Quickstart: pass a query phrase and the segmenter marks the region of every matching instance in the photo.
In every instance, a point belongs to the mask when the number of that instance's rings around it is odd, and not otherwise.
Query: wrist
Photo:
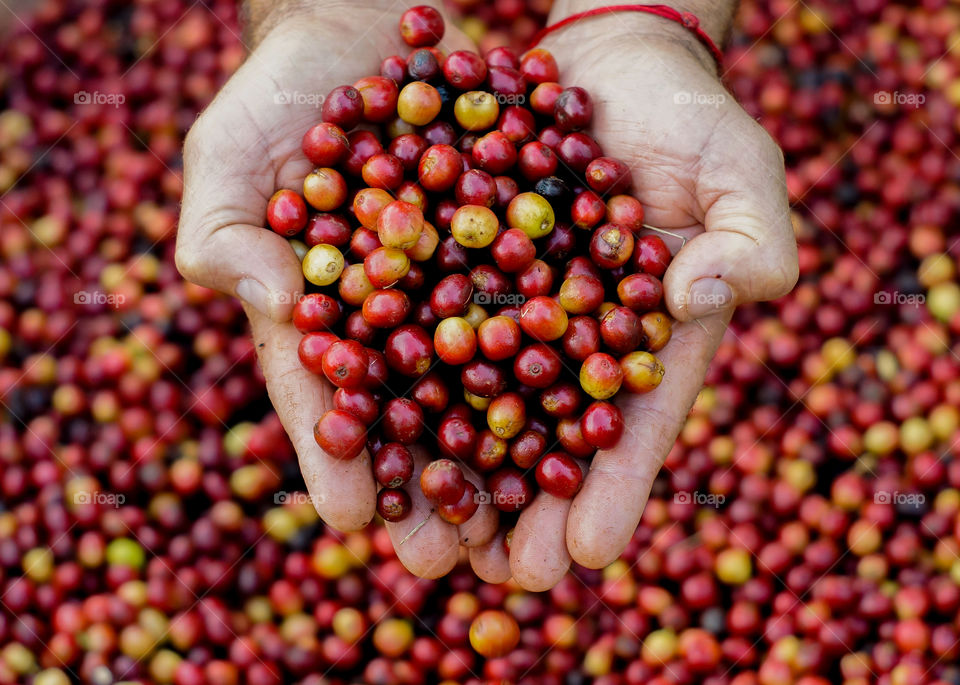
[[[682,12],[690,12],[698,18],[702,28],[717,46],[723,47],[729,36],[738,0],[669,0],[665,2],[639,3],[643,4],[662,4]],[[555,0],[548,22],[552,24],[571,15],[593,9],[619,4],[614,0]],[[636,14],[643,16],[642,13],[624,12],[617,15]]]
[[[629,49],[656,45],[658,53],[672,47],[681,48],[694,57],[712,74],[716,74],[720,59],[717,50],[729,30],[737,0],[684,0],[665,3],[640,3],[653,8],[670,9],[677,13],[694,15],[694,27],[682,23],[672,16],[658,16],[654,13],[624,9],[601,12],[599,11],[625,4],[614,0],[556,0],[548,20],[548,26],[554,26],[567,19],[570,23],[560,26],[548,35],[546,40],[560,49],[570,50],[573,45],[580,45],[585,42],[598,46],[625,48]]]

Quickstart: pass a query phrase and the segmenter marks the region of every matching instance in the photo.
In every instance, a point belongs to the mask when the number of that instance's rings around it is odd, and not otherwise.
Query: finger
[[[521,513],[512,537],[509,560],[512,577],[526,590],[539,592],[550,589],[560,581],[569,569],[571,558],[566,548],[565,535],[566,523],[571,500],[558,498],[545,492],[540,492],[529,506]]]
[[[790,218],[782,158],[776,145],[763,133],[736,161],[725,162],[722,174],[707,174],[698,182],[697,197],[704,206],[703,223],[706,231],[688,241],[674,258],[664,277],[667,305],[675,318],[684,321],[710,315],[745,303],[775,299],[791,291],[798,278],[797,245]]]
[[[653,482],[680,430],[688,412],[701,388],[706,369],[723,335],[730,314],[726,313],[701,320],[677,325],[670,342],[659,355],[667,371],[660,386],[648,394],[631,396],[622,406],[627,431],[615,449],[598,452],[592,461],[582,489],[574,499],[567,518],[566,545],[574,561],[589,568],[602,568],[616,559],[631,538],[638,524]]]
[[[271,401],[297,452],[303,477],[320,516],[329,525],[339,530],[348,531],[363,529],[373,519],[376,503],[376,491],[369,456],[366,451],[353,460],[341,460],[330,457],[316,443],[313,436],[313,425],[332,405],[332,389],[327,382],[303,368],[299,361],[297,350],[301,335],[291,324],[277,324],[247,305],[246,310],[251,322],[253,337]]]
[[[490,541],[496,533],[499,523],[499,512],[489,503],[481,502],[477,510],[467,522],[458,526],[460,544],[468,548],[483,545]],[[477,487],[478,491],[482,491],[484,486],[484,478],[465,465],[461,464],[465,477]]]
[[[469,548],[469,558],[474,572],[480,580],[493,584],[506,583],[511,577],[510,565],[504,544],[506,529],[499,529],[492,539],[483,545]]]
[[[401,521],[393,523],[387,522],[386,528],[392,540],[399,559],[407,570],[421,578],[438,578],[450,572],[458,562],[459,548],[459,535],[457,527],[445,522],[438,516],[424,496],[419,485],[420,474],[430,461],[422,447],[411,446],[415,464],[414,475],[404,488],[412,499],[412,509],[409,515]]]
[[[257,140],[260,133],[243,131],[244,122],[234,122],[239,131],[211,133],[209,119],[204,115],[191,129],[184,146],[184,194],[176,247],[176,264],[183,276],[192,282],[236,296],[276,322],[288,320],[297,296],[305,288],[300,263],[287,239],[264,227],[267,202],[275,189],[283,187],[299,191],[310,166],[297,145],[288,150],[270,152],[282,158],[280,173],[243,173],[252,154],[266,155],[266,150],[238,149],[239,141],[247,138]]]

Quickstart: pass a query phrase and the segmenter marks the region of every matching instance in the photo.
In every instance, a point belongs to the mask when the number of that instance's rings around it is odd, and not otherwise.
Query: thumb
[[[688,241],[673,259],[664,277],[665,300],[671,313],[678,320],[687,321],[716,313],[745,303],[775,299],[790,292],[798,279],[797,247],[785,199],[782,204],[768,200],[756,201],[755,196],[762,196],[763,190],[757,189],[751,193],[727,192],[711,205],[704,219],[705,231]]]
[[[202,118],[189,133],[184,148],[184,196],[176,247],[176,266],[185,278],[200,285],[236,296],[274,321],[281,322],[289,319],[297,297],[304,289],[301,263],[287,239],[264,227],[267,203],[275,182],[278,187],[297,188],[295,178],[308,174],[309,161],[302,159],[304,169],[295,168],[298,164],[291,162],[284,165],[282,178],[276,178],[274,173],[242,173],[244,157],[256,153],[251,150],[238,154],[232,140],[216,140],[202,135]]]

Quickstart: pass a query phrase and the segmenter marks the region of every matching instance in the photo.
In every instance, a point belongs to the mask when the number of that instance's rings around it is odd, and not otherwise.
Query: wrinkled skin
[[[416,450],[417,472],[407,487],[413,499],[413,513],[404,521],[387,525],[401,561],[412,573],[438,578],[452,569],[464,544],[477,576],[495,583],[512,577],[529,590],[545,590],[559,582],[572,560],[596,569],[617,558],[636,528],[651,485],[693,401],[735,305],[785,295],[796,281],[796,248],[788,217],[782,158],[777,147],[720,86],[708,60],[658,25],[656,34],[641,43],[633,34],[612,45],[608,35],[601,50],[574,30],[551,37],[543,45],[558,57],[563,84],[587,86],[595,101],[594,133],[607,153],[625,160],[633,167],[634,192],[645,206],[647,223],[689,237],[664,278],[668,307],[678,320],[671,343],[659,354],[668,372],[656,392],[620,401],[628,427],[621,447],[595,456],[582,491],[570,502],[542,493],[521,516],[507,558],[496,510],[484,503],[470,522],[456,527],[433,516],[416,482],[429,457],[423,450]],[[289,321],[295,297],[305,287],[297,259],[285,238],[262,228],[268,199],[277,187],[298,190],[311,167],[299,148],[303,132],[320,119],[315,97],[377,71],[384,56],[407,53],[396,32],[397,7],[386,14],[375,0],[321,21],[302,16],[274,25],[190,131],[185,146],[185,190],[177,247],[177,266],[188,280],[240,297],[248,314],[269,394],[298,454],[304,479],[323,520],[339,530],[358,530],[372,521],[377,491],[367,452],[345,463],[328,457],[313,441],[312,425],[332,404],[332,386],[301,367],[296,353],[300,335]],[[440,47],[447,52],[474,47],[449,24]],[[720,106],[674,100],[677,92],[726,95]],[[276,93],[306,94],[290,105],[276,102]],[[710,289],[689,294],[692,282],[709,276]],[[725,294],[712,283],[719,274],[730,289]],[[468,472],[467,477],[480,487],[481,478]],[[674,250],[682,241],[666,237]],[[630,73],[629,85],[619,75]]]

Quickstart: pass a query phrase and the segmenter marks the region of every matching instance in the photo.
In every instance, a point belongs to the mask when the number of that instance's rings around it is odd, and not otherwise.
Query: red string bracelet
[[[678,23],[693,33],[698,39],[710,52],[719,67],[722,63],[723,54],[708,34],[701,28],[698,17],[689,12],[682,12],[666,5],[647,5],[631,4],[629,5],[614,5],[592,9],[569,16],[550,26],[544,28],[535,35],[531,43],[530,48],[534,47],[540,43],[544,37],[568,25],[585,18],[617,12],[630,11],[649,13]]]

